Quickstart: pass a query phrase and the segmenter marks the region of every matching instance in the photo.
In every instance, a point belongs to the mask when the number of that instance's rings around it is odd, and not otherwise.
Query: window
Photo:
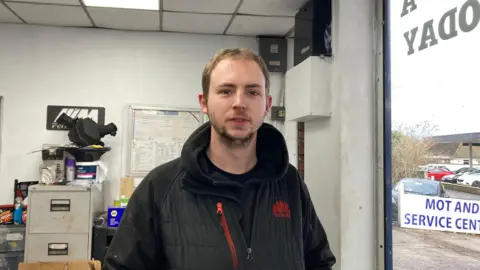
[[[480,196],[474,194],[478,188],[472,186],[480,176],[471,173],[455,174],[458,169],[471,166],[468,146],[459,147],[480,132],[478,121],[478,101],[480,97],[478,71],[472,68],[471,62],[480,60],[480,50],[472,50],[480,47],[480,31],[478,1],[435,1],[402,0],[390,2],[390,13],[391,81],[391,104],[385,104],[391,107],[392,139],[392,186],[402,179],[413,177],[417,168],[434,164],[426,173],[432,186],[412,185],[406,188],[406,192],[388,212],[397,213],[398,219],[387,232],[392,234],[393,270],[426,269],[480,269],[479,244],[466,244],[478,241],[480,234],[477,215]],[[432,193],[435,184],[437,195]],[[388,203],[392,198],[385,198]]]

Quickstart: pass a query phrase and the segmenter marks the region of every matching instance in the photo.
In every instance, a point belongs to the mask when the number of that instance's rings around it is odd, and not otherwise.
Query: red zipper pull
[[[223,228],[224,234],[228,244],[231,253],[233,266],[234,269],[237,269],[238,265],[239,264],[235,245],[225,216],[222,202],[217,202],[216,207],[217,205],[217,213],[219,216],[221,223],[221,227]]]
[[[221,202],[217,202],[217,214],[222,215],[223,215],[223,204]]]

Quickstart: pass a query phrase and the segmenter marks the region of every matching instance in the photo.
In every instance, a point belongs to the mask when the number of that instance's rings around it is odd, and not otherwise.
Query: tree
[[[394,184],[404,177],[423,177],[423,172],[419,171],[419,166],[427,165],[427,164],[436,162],[435,161],[430,151],[435,142],[430,138],[437,129],[438,128],[427,121],[414,125],[405,125],[397,126],[392,132],[392,180]]]

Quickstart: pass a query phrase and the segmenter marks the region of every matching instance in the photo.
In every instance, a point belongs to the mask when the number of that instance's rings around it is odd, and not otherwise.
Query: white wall
[[[333,60],[331,83],[331,102],[332,114],[330,118],[305,122],[305,179],[318,215],[326,229],[332,250],[338,259],[334,269],[376,270],[377,233],[375,197],[377,185],[375,174],[375,111],[375,68],[374,64],[376,59],[373,32],[375,21],[375,1],[369,0],[356,1],[350,0],[333,1],[333,22],[332,26],[333,50],[334,55]]]
[[[284,136],[285,136],[289,154],[290,163],[298,169],[298,129],[297,122],[291,121],[286,121],[284,124]],[[294,42],[293,38],[289,38],[287,43],[288,47],[287,58],[287,68],[289,69],[294,66]],[[285,104],[287,111],[287,104]]]
[[[317,214],[325,228],[331,245],[332,250],[339,261],[340,251],[340,233],[339,229],[340,219],[340,200],[339,196],[340,190],[340,138],[339,134],[340,128],[339,109],[338,105],[339,99],[339,95],[332,95],[332,117],[329,119],[305,122],[305,147],[304,151],[305,163],[305,168],[304,177],[314,204],[316,209]],[[285,135],[289,149],[290,159],[295,159],[295,165],[297,165],[298,151],[297,145],[298,141],[297,130],[297,122],[288,120],[285,124]],[[290,39],[288,45],[288,69],[290,70],[294,65],[293,59],[294,55],[294,40]],[[338,80],[332,80],[332,90],[338,88]],[[291,89],[287,88],[286,91],[301,91],[298,89]],[[337,269],[340,269],[340,260],[336,265]],[[289,105],[287,102],[285,110],[289,110]]]
[[[109,166],[110,187],[106,189],[106,203],[110,204],[112,200],[118,193],[118,180],[124,173],[125,157],[122,157],[122,148],[126,145],[125,136],[127,105],[132,103],[179,106],[198,106],[197,95],[201,90],[201,73],[204,66],[217,50],[228,47],[247,47],[257,51],[257,40],[253,38],[157,33],[149,33],[103,30],[28,26],[2,24],[0,28],[0,95],[4,97],[0,177],[0,204],[13,202],[13,182],[15,178],[21,181],[38,181],[38,165],[41,161],[40,153],[28,154],[46,143],[68,143],[66,132],[46,131],[46,105],[63,105],[102,106],[106,108],[106,121],[115,123],[119,129],[117,136],[103,139],[106,145],[112,147],[112,151],[103,156]],[[271,92],[274,97],[274,104],[278,104],[281,84],[281,74],[272,74]],[[276,125],[283,129],[282,125]]]

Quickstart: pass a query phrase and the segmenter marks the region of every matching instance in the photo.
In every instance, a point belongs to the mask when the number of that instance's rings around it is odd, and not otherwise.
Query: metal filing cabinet
[[[103,209],[103,198],[100,189],[94,186],[90,187],[51,185],[34,185],[29,188],[27,225],[26,232],[25,262],[29,262],[42,261],[46,262],[76,260],[87,260],[91,259],[91,251],[93,231],[93,222],[98,215],[100,215]]]

